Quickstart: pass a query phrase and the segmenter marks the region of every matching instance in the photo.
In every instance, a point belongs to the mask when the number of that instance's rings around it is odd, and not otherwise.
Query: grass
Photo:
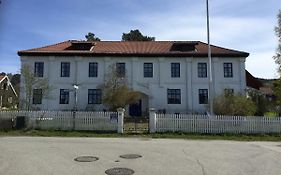
[[[235,134],[205,134],[183,133],[171,133],[139,134],[124,134],[110,133],[100,132],[78,131],[62,131],[44,130],[46,131],[40,130],[12,130],[10,131],[0,131],[0,137],[9,136],[30,136],[53,137],[96,137],[119,138],[142,138],[165,139],[177,139],[200,140],[222,140],[245,141],[281,141],[281,134],[259,134],[255,135]]]

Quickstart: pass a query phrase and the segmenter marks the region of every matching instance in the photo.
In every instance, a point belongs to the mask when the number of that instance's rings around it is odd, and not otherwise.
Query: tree
[[[122,37],[122,41],[155,41],[155,37],[150,37],[142,35],[142,34],[137,28],[136,30],[132,30],[128,33],[123,33]]]
[[[23,77],[24,88],[25,98],[23,99],[21,99],[22,107],[27,110],[31,110],[35,108],[34,107],[32,103],[33,94],[33,90],[36,89],[41,89],[42,91],[42,99],[45,98],[49,98],[49,93],[53,88],[49,85],[48,80],[47,78],[37,77],[34,75],[34,71],[31,69],[29,65],[23,65],[22,69],[21,70],[21,74]]]
[[[12,85],[15,86],[19,84],[20,84],[20,76],[22,75],[18,74],[13,74],[11,80]]]
[[[280,117],[281,113],[281,10],[279,10],[279,12],[277,16],[278,22],[277,26],[275,28],[275,33],[278,38],[278,45],[276,51],[276,55],[273,57],[276,63],[277,65],[278,63],[278,71],[280,75],[279,79],[274,82],[274,86],[273,89],[274,93],[276,96],[277,97],[275,103],[276,103],[276,107],[277,111],[279,114]]]
[[[95,34],[90,32],[86,35],[85,34],[85,39],[86,37],[87,41],[100,41],[100,38],[96,37],[95,38]]]
[[[98,87],[102,89],[102,102],[109,107],[110,110],[115,111],[120,107],[124,107],[130,104],[132,104],[136,102],[139,98],[139,93],[135,91],[128,87],[127,78],[121,73],[120,75],[120,71],[117,68],[115,64],[114,64],[109,67],[109,71],[105,74],[106,79],[103,84],[102,84]]]
[[[268,112],[272,111],[273,104],[272,103],[270,100],[268,100],[264,94],[259,92],[258,90],[252,89],[248,89],[247,92],[248,95],[251,99],[257,108],[256,113],[255,111],[255,116],[264,116],[265,113]]]
[[[254,115],[256,111],[256,107],[252,100],[244,96],[238,95],[220,95],[214,99],[214,113],[218,115],[222,115],[241,116],[252,116]]]
[[[14,74],[11,79],[11,83],[13,86],[19,97],[20,89],[20,76],[22,75],[18,74]]]
[[[273,84],[273,90],[274,94],[276,97],[275,101],[274,101],[275,103],[275,107],[276,105],[275,111],[277,112],[280,117],[281,115],[281,78],[280,78],[276,80],[275,80]]]
[[[276,27],[275,28],[275,33],[278,38],[278,46],[276,50],[276,54],[273,58],[275,59],[276,64],[278,64],[278,70],[280,74],[281,72],[281,10],[279,10],[279,12],[277,16],[278,20],[278,23]]]

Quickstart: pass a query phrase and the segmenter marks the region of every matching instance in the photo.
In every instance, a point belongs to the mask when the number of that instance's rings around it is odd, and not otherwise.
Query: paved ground
[[[194,141],[186,140],[154,139],[110,138],[53,138],[31,137],[0,137],[0,174],[7,175],[105,175],[105,170],[115,167],[120,167],[129,168],[135,171],[134,175],[281,175],[281,142],[245,142],[223,141]],[[95,162],[75,162],[74,158],[83,155],[90,155],[99,157],[99,160]],[[118,155],[134,153],[144,156],[133,160],[122,159]]]

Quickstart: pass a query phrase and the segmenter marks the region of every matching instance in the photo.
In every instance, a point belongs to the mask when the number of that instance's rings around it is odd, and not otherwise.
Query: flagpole
[[[210,38],[210,34],[209,17],[209,4],[208,0],[206,0],[207,16],[207,33],[208,49],[208,53],[209,69],[209,109],[210,115],[213,115],[213,88],[212,84],[213,86],[212,71],[212,62],[211,53]]]

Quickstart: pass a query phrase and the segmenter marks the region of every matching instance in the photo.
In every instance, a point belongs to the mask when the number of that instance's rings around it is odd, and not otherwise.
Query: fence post
[[[117,109],[118,115],[118,133],[123,133],[123,129],[124,119],[124,115],[125,109],[123,108],[119,108]]]
[[[149,132],[151,133],[155,133],[156,131],[156,112],[154,108],[150,108],[149,111]]]
[[[76,120],[75,122],[76,118],[76,111],[74,111],[72,112],[73,118],[72,117],[73,122],[73,126],[72,130],[75,131],[75,124]]]

